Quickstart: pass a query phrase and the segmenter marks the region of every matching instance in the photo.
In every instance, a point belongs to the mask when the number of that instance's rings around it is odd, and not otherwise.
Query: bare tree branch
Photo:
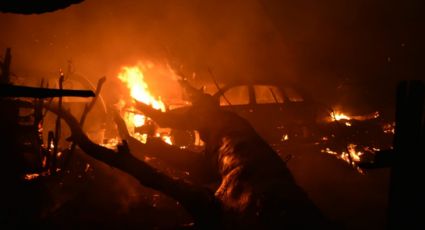
[[[76,142],[83,151],[92,157],[111,166],[119,169],[135,177],[143,185],[159,191],[177,200],[192,216],[199,227],[205,229],[217,229],[219,224],[221,224],[220,217],[220,203],[215,197],[212,191],[202,187],[197,186],[179,179],[171,178],[162,173],[149,165],[133,156],[128,149],[127,142],[124,141],[122,146],[119,147],[117,152],[94,143],[84,133],[76,119],[69,112],[49,105],[48,109],[57,114],[67,123],[71,130],[72,134],[72,140]]]

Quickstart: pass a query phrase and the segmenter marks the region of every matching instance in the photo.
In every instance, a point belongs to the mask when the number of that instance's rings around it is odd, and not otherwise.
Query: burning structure
[[[7,205],[1,212],[1,224],[14,227],[29,223],[48,228],[67,228],[98,227],[159,228],[229,226],[257,226],[274,223],[292,227],[326,222],[320,213],[352,229],[383,229],[388,223],[392,226],[408,223],[418,224],[417,212],[411,211],[407,216],[398,211],[421,209],[420,189],[412,191],[420,172],[411,168],[420,168],[420,156],[415,163],[399,154],[421,149],[422,131],[414,128],[423,126],[420,82],[400,86],[396,118],[392,99],[396,83],[422,74],[416,46],[420,40],[410,25],[416,25],[415,0],[404,3],[359,3],[351,4],[330,2],[302,4],[268,0],[230,1],[185,1],[178,4],[167,0],[154,3],[140,3],[107,1],[101,6],[97,1],[38,1],[38,7],[25,8],[18,0],[0,4],[2,34],[0,48],[13,47],[18,68],[10,69],[10,56],[7,52],[1,60],[1,146],[5,146],[1,175],[7,185],[1,196]],[[210,110],[182,98],[178,79],[182,77],[187,81],[200,86],[213,81],[216,94],[210,99],[221,106]],[[86,88],[95,92],[92,100],[70,99],[64,95]],[[99,79],[97,88],[93,86],[96,79],[82,77],[87,84],[80,85],[76,76],[96,76],[100,73],[111,77]],[[68,71],[51,74],[44,71],[58,68],[68,59]],[[288,81],[307,89],[300,94],[288,87]],[[41,76],[49,80],[31,79],[29,75]],[[407,203],[420,205],[406,206],[403,197],[410,197]],[[43,107],[51,107],[59,116],[49,112]],[[58,12],[36,15],[64,8]],[[103,108],[97,111],[100,100]]]

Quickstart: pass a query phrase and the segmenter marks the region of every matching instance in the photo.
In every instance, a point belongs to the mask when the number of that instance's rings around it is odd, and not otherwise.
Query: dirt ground
[[[385,229],[386,225],[386,215],[388,204],[389,172],[389,168],[368,170],[361,174],[352,168],[344,161],[337,159],[333,156],[319,152],[314,146],[308,145],[298,145],[288,149],[280,150],[292,156],[287,164],[296,179],[297,183],[305,190],[320,209],[330,218],[340,224],[346,229]]]
[[[191,219],[182,209],[177,202],[155,191],[143,187],[133,178],[104,164],[89,158],[79,151],[73,159],[71,168],[67,172],[63,172],[56,176],[41,177],[31,181],[27,181],[14,195],[12,199],[13,208],[2,222],[7,227],[19,227],[29,224],[47,229],[86,229],[90,228],[123,229],[169,229],[184,228],[191,225]],[[285,160],[300,186],[305,189],[312,199],[327,216],[345,229],[385,229],[386,214],[388,195],[389,169],[367,170],[364,175],[360,174],[346,163],[337,159],[333,156],[322,153],[313,145],[300,144],[296,145],[275,147],[280,156]]]

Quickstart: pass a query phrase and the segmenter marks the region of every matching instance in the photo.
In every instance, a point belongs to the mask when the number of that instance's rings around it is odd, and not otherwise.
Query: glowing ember
[[[331,114],[331,121],[339,121],[343,120],[345,121],[352,120],[356,120],[361,121],[375,119],[379,117],[380,115],[381,114],[377,111],[370,114],[363,115],[359,115],[355,116],[349,115],[340,111],[333,111]],[[347,123],[346,121],[345,125],[347,126],[351,126],[351,123]]]
[[[364,154],[364,152],[356,150],[358,149],[357,145],[353,144],[348,144],[347,149],[347,151],[342,151],[341,153],[334,151],[329,148],[322,149],[321,152],[333,155],[347,163],[351,166],[356,169],[356,171],[364,175],[364,171],[356,164],[362,161],[362,157]],[[379,150],[378,148],[370,147],[363,147],[364,151]]]
[[[170,145],[172,145],[172,141],[170,136],[163,136],[162,139],[164,142]]]
[[[117,138],[112,138],[111,139],[107,139],[107,140],[103,142],[105,143],[100,144],[101,146],[111,149],[116,149],[116,147],[119,143],[119,139]]]
[[[330,148],[326,148],[326,149],[321,150],[321,152],[326,153],[333,155],[337,155],[338,153],[334,151],[333,152]]]
[[[354,144],[349,144],[347,147],[348,152],[352,161],[359,162],[361,159],[362,154],[363,156],[363,152],[358,151],[357,153],[356,150],[356,145]]]
[[[45,155],[42,159],[42,167],[45,168],[46,168],[47,164],[47,158]]]
[[[383,132],[387,134],[395,134],[395,123],[393,122],[394,123],[390,123],[384,124],[382,128],[383,128]]]
[[[27,180],[33,180],[39,177],[41,175],[37,173],[32,173],[34,174],[28,174],[24,175],[24,179]]]
[[[334,121],[345,120],[350,120],[351,118],[347,115],[341,112],[335,111],[332,114],[332,118]]]

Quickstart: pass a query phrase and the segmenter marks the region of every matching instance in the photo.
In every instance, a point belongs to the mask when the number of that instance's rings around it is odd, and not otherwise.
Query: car
[[[391,150],[392,140],[394,132],[394,124],[386,120],[377,111],[369,114],[356,115],[352,114],[348,115],[322,102],[317,101],[301,87],[294,84],[284,84],[262,83],[249,83],[229,84],[222,87],[216,87],[215,92],[211,93],[219,102],[222,109],[234,112],[246,119],[267,142],[273,146],[297,144],[312,144],[322,152],[333,155],[355,167],[362,165],[370,168],[379,167],[383,163],[378,158],[385,158]],[[198,132],[189,130],[172,130],[170,134],[173,145],[192,148],[203,147]],[[188,107],[186,102],[169,109],[176,113],[184,113]],[[380,156],[375,160],[375,155]]]
[[[304,140],[315,136],[318,122],[323,121],[325,116],[329,114],[326,110],[325,106],[313,100],[311,96],[299,87],[293,84],[286,84],[286,85],[267,83],[237,83],[226,85],[217,90],[213,95],[220,103],[221,108],[227,110],[232,111],[249,121],[259,134],[268,142],[274,144],[283,142],[289,140]],[[175,144],[183,146],[193,143],[200,143],[198,135],[189,131],[178,131],[176,130],[171,133]],[[184,107],[172,109],[175,111],[183,110]]]

